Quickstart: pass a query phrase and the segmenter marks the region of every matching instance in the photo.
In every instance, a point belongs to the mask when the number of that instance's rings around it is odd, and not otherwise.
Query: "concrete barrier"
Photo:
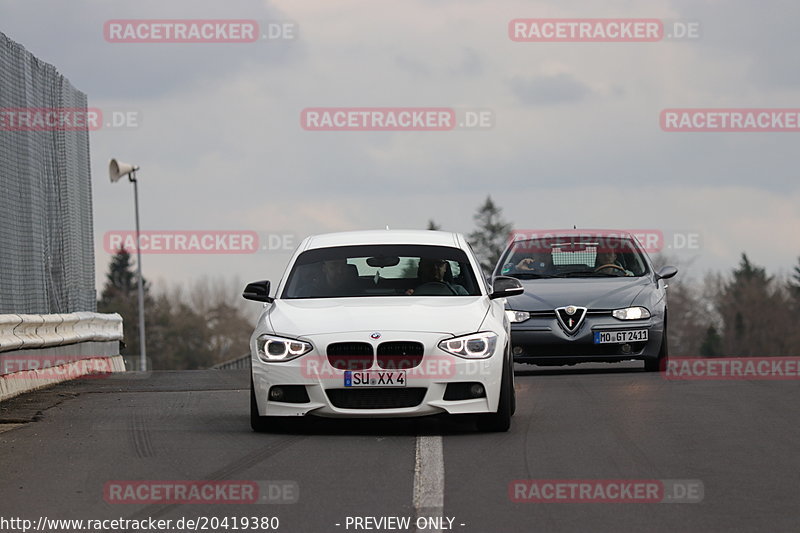
[[[21,315],[8,314],[10,315],[0,315],[0,342],[0,351],[7,350],[11,350],[19,348],[23,345],[23,340],[19,338],[14,334],[14,330],[21,324],[22,320]]]
[[[0,375],[0,402],[23,393],[69,380],[84,377],[99,377],[115,372],[125,371],[122,355],[115,356],[82,358],[66,362],[60,365],[32,370],[23,370],[3,375]]]
[[[0,315],[0,352],[6,352],[11,350],[50,347],[92,341],[122,341],[122,317],[118,314],[106,314],[86,312],[79,313],[39,315]]]
[[[126,370],[123,360],[119,353],[119,342],[123,339],[122,320],[121,315],[84,312],[64,314],[34,315],[0,315],[0,401],[34,389],[89,375],[103,375]]]

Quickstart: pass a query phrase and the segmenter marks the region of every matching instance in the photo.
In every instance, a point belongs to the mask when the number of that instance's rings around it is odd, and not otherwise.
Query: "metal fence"
[[[250,358],[250,354],[246,354],[237,358],[226,361],[213,366],[212,369],[223,370],[236,370],[249,369],[251,364]]]
[[[5,121],[0,128],[0,314],[9,313],[49,314],[96,310],[91,184],[88,131],[67,131],[52,128],[48,131],[22,131]],[[87,96],[74,88],[53,66],[39,60],[17,43],[0,33],[0,113],[23,109],[87,109]]]

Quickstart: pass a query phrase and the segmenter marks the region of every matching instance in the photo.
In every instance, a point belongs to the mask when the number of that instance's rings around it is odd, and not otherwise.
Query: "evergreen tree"
[[[107,302],[118,296],[128,297],[137,291],[136,276],[132,266],[130,254],[123,247],[113,256],[109,267],[109,271],[106,275],[107,280],[102,293],[101,302]]]
[[[716,298],[716,308],[722,320],[723,327],[721,333],[722,356],[774,356],[785,355],[788,348],[785,332],[791,330],[792,314],[786,312],[789,303],[781,287],[776,287],[773,278],[767,275],[765,268],[753,264],[744,252],[737,268],[733,270],[730,280],[724,284]]]
[[[798,263],[794,268],[791,276],[786,285],[787,291],[787,297],[791,310],[792,315],[796,317],[800,310],[800,257]],[[800,350],[800,329],[795,327],[787,338],[790,353],[796,355]]]
[[[504,221],[501,215],[502,209],[496,206],[488,195],[486,200],[473,217],[476,223],[476,230],[469,234],[468,239],[479,259],[483,270],[487,273],[492,272],[502,252],[508,243],[509,236],[512,229],[512,224]]]
[[[129,253],[122,247],[112,258],[106,278],[106,283],[101,293],[101,298],[98,302],[97,309],[99,313],[119,313],[123,320],[123,345],[120,352],[124,355],[136,355],[140,354],[139,343],[138,295],[138,279]],[[147,312],[149,297],[149,286],[144,279],[145,303],[145,311]]]
[[[754,283],[762,286],[766,286],[771,282],[772,278],[767,276],[765,268],[757,266],[751,263],[746,253],[742,253],[738,269],[733,270],[733,278],[732,285],[737,286],[746,283]]]
[[[722,355],[722,339],[715,327],[712,325],[707,328],[706,335],[700,347],[700,355],[707,357],[718,357]]]
[[[793,302],[795,310],[800,310],[800,258],[798,258],[798,264],[794,268],[792,275],[788,283],[788,288],[789,294]]]

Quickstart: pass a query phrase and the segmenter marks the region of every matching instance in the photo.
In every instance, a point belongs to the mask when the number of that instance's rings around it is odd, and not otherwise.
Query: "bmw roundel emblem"
[[[381,338],[382,335],[378,332],[373,332],[370,336],[371,338],[376,340]]]

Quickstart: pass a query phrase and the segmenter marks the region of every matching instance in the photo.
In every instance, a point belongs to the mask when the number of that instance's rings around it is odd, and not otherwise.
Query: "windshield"
[[[636,277],[645,275],[648,271],[647,263],[641,251],[630,238],[622,237],[607,239],[588,237],[566,236],[515,241],[501,260],[500,274],[525,279],[564,277]]]
[[[298,256],[289,275],[282,297],[288,299],[381,296],[475,296],[481,295],[478,283],[464,251],[450,247],[415,245],[365,245],[315,249],[304,252]]]

